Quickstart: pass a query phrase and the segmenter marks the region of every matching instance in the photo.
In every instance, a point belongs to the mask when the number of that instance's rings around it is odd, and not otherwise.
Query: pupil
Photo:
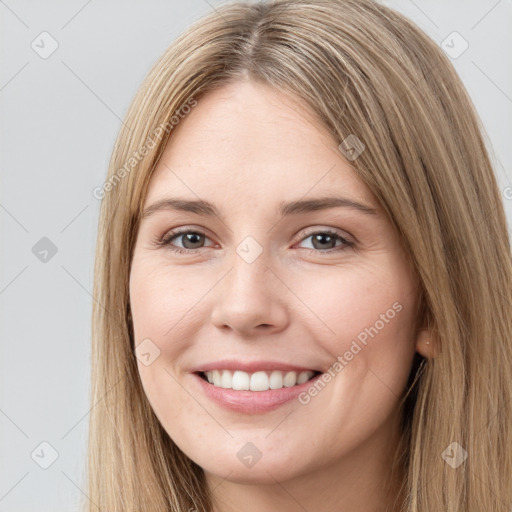
[[[313,245],[317,248],[315,243],[319,240],[317,239],[325,239],[323,238],[332,239],[327,241],[332,241],[333,237],[331,235],[325,234],[317,234],[319,235],[315,235],[313,239]],[[320,248],[326,248],[321,246],[320,246]],[[324,241],[325,243],[325,240]]]
[[[185,235],[185,239],[186,241],[190,241],[193,243],[191,244],[197,243],[197,240],[195,243],[193,239],[191,241],[190,239],[190,237],[199,237],[199,242],[201,242],[201,237],[203,236],[197,233],[189,233]],[[187,247],[190,248],[195,248],[193,247]],[[184,245],[186,246],[185,243]]]

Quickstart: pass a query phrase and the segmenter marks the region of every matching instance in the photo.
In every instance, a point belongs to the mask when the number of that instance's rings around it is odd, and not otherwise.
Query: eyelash
[[[182,254],[187,253],[192,253],[206,247],[194,249],[187,249],[176,247],[171,244],[171,241],[181,235],[188,234],[196,234],[204,236],[207,238],[206,234],[199,230],[183,229],[178,229],[167,233],[162,239],[156,241],[157,246],[162,247],[166,247],[173,252]],[[305,249],[311,252],[318,254],[330,254],[339,252],[354,247],[355,244],[339,234],[335,231],[327,229],[325,230],[313,231],[299,241],[302,241],[315,235],[322,234],[326,234],[334,237],[343,243],[345,245],[325,250],[315,249]]]

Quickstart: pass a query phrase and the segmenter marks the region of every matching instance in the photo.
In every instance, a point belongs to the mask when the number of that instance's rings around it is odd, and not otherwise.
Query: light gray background
[[[130,100],[153,63],[184,27],[221,4],[210,0],[168,1],[158,0],[144,1],[86,0],[31,2],[23,0],[0,0],[0,34],[1,170],[0,221],[1,232],[0,305],[2,311],[0,357],[0,512],[57,512],[74,510],[83,492],[88,410],[90,330],[92,275],[96,229],[100,204],[91,191],[103,183],[112,146]],[[455,30],[469,43],[469,49],[453,61],[470,93],[487,131],[510,226],[512,217],[511,129],[512,125],[512,0],[462,1],[397,0],[384,2],[408,15],[439,44]],[[31,250],[42,237],[48,237],[57,248],[57,254],[42,263]],[[45,30],[58,42],[58,49],[45,60],[31,47],[32,42],[47,52],[51,40],[40,41]],[[59,455],[47,470],[38,465],[51,463],[52,449],[41,443],[48,442]]]

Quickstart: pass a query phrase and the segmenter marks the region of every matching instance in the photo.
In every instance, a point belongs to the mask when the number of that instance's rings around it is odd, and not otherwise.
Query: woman
[[[512,264],[504,210],[475,109],[448,59],[432,41],[402,15],[370,0],[302,1],[279,0],[271,3],[225,5],[194,25],[161,56],[136,95],[115,146],[103,195],[96,262],[91,423],[89,445],[89,495],[91,509],[134,511],[329,510],[430,512],[439,510],[500,511],[511,507],[512,437]]]

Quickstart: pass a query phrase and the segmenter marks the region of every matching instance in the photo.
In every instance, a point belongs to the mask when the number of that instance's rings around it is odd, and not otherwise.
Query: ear
[[[416,351],[424,357],[428,359],[433,358],[437,356],[439,352],[439,345],[435,337],[431,328],[422,328],[418,330],[416,338]]]
[[[417,316],[415,348],[418,353],[427,359],[435,358],[440,352],[440,344],[432,326],[434,322],[432,320],[431,316],[427,307],[427,303],[424,292],[421,292],[418,304],[418,314]]]

